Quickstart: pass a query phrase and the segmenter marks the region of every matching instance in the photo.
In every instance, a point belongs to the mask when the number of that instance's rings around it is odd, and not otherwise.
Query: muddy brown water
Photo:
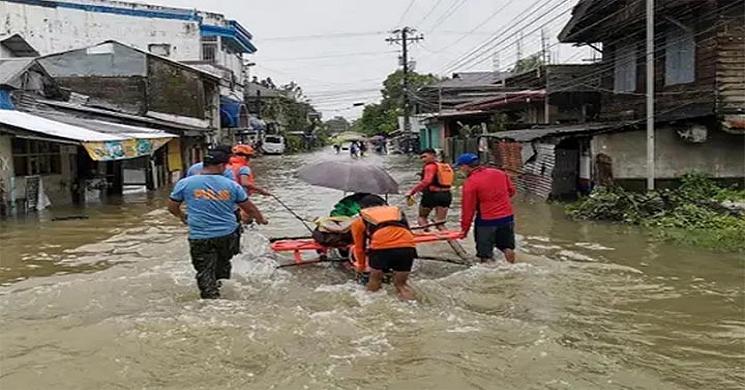
[[[390,291],[369,295],[332,267],[274,270],[276,263],[291,261],[268,252],[267,237],[302,235],[305,229],[273,200],[256,198],[271,222],[246,234],[243,253],[234,260],[234,279],[225,285],[223,301],[199,301],[187,253],[185,229],[163,209],[165,193],[128,195],[124,202],[80,209],[59,209],[31,219],[0,221],[0,389],[583,389],[741,389],[745,380],[745,296],[743,292],[745,261],[741,256],[655,242],[634,228],[604,224],[569,222],[558,206],[522,197],[516,201],[520,253],[519,264],[467,268],[429,261],[418,264],[412,280],[420,300],[413,305],[398,301]],[[261,182],[303,216],[323,215],[340,196],[340,192],[310,187],[296,180],[294,170],[307,162],[348,157],[324,151],[308,155],[263,158],[254,163]],[[369,156],[367,162],[385,165],[406,189],[414,182],[417,162],[400,156]],[[436,245],[425,248],[426,254],[451,255],[449,247]],[[87,220],[51,221],[52,216],[87,214]],[[472,252],[472,242],[463,243]]]

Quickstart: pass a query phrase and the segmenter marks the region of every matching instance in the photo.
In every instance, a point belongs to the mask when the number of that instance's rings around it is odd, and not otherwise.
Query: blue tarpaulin
[[[0,89],[0,109],[12,110],[16,109],[15,108],[10,96],[10,91],[4,89]]]
[[[240,101],[224,96],[220,96],[220,110],[221,126],[224,127],[231,128],[240,127],[240,121],[241,109],[244,104]]]

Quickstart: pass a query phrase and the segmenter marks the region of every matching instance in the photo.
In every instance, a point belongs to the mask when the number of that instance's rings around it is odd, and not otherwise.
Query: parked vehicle
[[[279,155],[284,154],[286,147],[285,140],[283,136],[279,135],[266,135],[263,140],[261,147],[264,153],[267,154]]]

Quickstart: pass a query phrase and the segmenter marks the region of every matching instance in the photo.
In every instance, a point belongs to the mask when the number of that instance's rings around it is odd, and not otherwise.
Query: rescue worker
[[[203,162],[197,162],[189,167],[186,173],[185,177],[188,177],[201,174],[203,170]],[[208,149],[207,153],[213,150],[218,150],[227,155],[230,156],[232,155],[232,151],[230,145],[217,145]],[[232,172],[226,171],[222,174],[228,178],[232,178]]]
[[[249,196],[255,193],[267,196],[272,196],[271,193],[255,185],[255,176],[250,167],[250,159],[256,154],[252,146],[244,144],[238,144],[231,149],[232,155],[226,167],[226,171],[230,172],[230,176],[244,188]]]
[[[421,152],[420,157],[424,164],[421,175],[422,179],[415,187],[408,192],[407,196],[411,205],[413,205],[413,196],[421,191],[422,197],[420,203],[418,222],[420,226],[427,226],[429,216],[434,209],[435,213],[435,223],[443,222],[447,219],[448,210],[452,202],[452,197],[451,188],[454,182],[454,172],[451,166],[437,161],[436,151],[433,149],[426,149]]]
[[[238,225],[234,212],[236,205],[260,224],[267,224],[262,214],[249,199],[243,188],[233,181],[223,176],[229,155],[219,150],[211,150],[204,158],[201,174],[188,177],[177,182],[170,196],[168,207],[169,212],[188,225],[190,253],[193,266],[197,272],[196,277],[201,299],[215,299],[220,297],[218,279],[230,279],[231,266],[230,262],[233,256]],[[181,205],[185,201],[187,213],[181,211]]]
[[[467,235],[475,216],[474,234],[476,243],[477,255],[482,262],[493,261],[494,247],[503,252],[507,262],[515,263],[515,251],[514,217],[511,199],[515,194],[516,190],[508,175],[504,171],[494,168],[481,166],[477,155],[470,153],[465,153],[458,157],[455,166],[467,175],[462,191],[461,231],[463,238]]]
[[[374,292],[380,289],[386,272],[393,271],[393,283],[400,298],[404,300],[415,300],[414,294],[408,283],[408,277],[417,254],[413,234],[401,209],[393,206],[388,206],[384,200],[376,195],[369,195],[360,200],[361,211],[360,216],[350,225],[354,244],[354,256],[355,266],[358,272],[363,272],[369,268],[369,279],[366,286],[368,291]]]

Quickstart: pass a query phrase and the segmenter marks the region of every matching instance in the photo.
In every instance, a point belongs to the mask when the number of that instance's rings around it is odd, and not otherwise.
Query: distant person
[[[352,222],[351,229],[354,245],[354,258],[358,271],[370,267],[369,279],[366,286],[368,291],[373,292],[380,290],[385,272],[393,272],[393,283],[400,298],[404,300],[415,300],[414,294],[408,283],[408,278],[417,254],[413,234],[401,209],[394,206],[388,206],[384,200],[376,195],[368,195],[360,200],[361,209],[359,218]]]
[[[510,263],[515,263],[515,248],[514,217],[511,199],[516,193],[515,187],[509,177],[504,171],[494,168],[481,166],[477,155],[470,153],[465,153],[458,157],[455,165],[467,176],[462,189],[461,229],[463,237],[467,235],[475,216],[474,234],[476,243],[477,255],[482,262],[493,261],[494,247],[503,252],[506,260]]]
[[[366,142],[362,141],[359,142],[360,156],[364,156],[368,149]]]
[[[249,196],[255,193],[267,196],[272,196],[272,194],[266,190],[255,185],[255,176],[250,166],[251,159],[255,154],[254,148],[251,145],[239,144],[234,146],[231,150],[232,154],[226,167],[226,172],[230,172],[230,177],[244,187]]]
[[[336,154],[340,154],[341,150],[341,145],[337,143],[336,142],[333,146],[334,149]]]
[[[177,182],[170,196],[168,207],[169,212],[189,226],[189,242],[192,264],[197,272],[196,277],[201,299],[215,299],[220,297],[218,279],[230,279],[231,267],[231,260],[233,256],[238,225],[234,212],[235,205],[261,225],[268,223],[254,204],[250,202],[244,189],[233,181],[223,176],[229,157],[224,151],[214,149],[204,156],[202,174],[188,177]],[[183,213],[180,205],[185,202],[187,213]]]
[[[353,158],[357,158],[359,153],[359,151],[358,146],[356,141],[352,141],[349,148],[350,148],[350,156]]]
[[[444,222],[447,218],[448,211],[452,202],[452,197],[451,188],[454,182],[454,172],[452,168],[449,164],[438,162],[435,149],[426,149],[421,152],[420,157],[423,163],[423,168],[421,174],[422,179],[415,187],[408,192],[407,196],[411,200],[414,195],[420,192],[422,193],[420,204],[418,221],[420,226],[428,225],[428,217],[434,209],[435,214],[435,222]]]

